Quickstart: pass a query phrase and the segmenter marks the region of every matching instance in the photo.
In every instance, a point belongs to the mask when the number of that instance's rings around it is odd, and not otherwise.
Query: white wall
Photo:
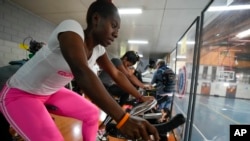
[[[236,98],[241,98],[250,99],[250,84],[248,84],[240,82],[227,82],[219,81],[218,76],[219,78],[219,70],[221,70],[221,67],[217,67],[216,76],[216,80],[212,82],[211,79],[212,70],[212,66],[208,66],[208,75],[206,80],[202,79],[202,75],[203,69],[204,66],[200,65],[199,68],[199,76],[197,88],[197,94],[200,94],[201,92],[201,87],[203,82],[207,82],[211,84],[210,95],[216,95],[224,97],[226,96],[226,90],[228,85],[235,85],[237,86],[236,93]],[[187,85],[188,93],[190,89],[190,86],[191,80],[188,80],[189,83]]]
[[[22,49],[18,48],[18,43],[13,42],[5,40],[0,39],[0,66],[2,66],[6,65],[11,61],[15,60],[19,60],[27,58],[26,53],[26,51],[24,50],[20,50]]]
[[[50,23],[44,19],[35,15],[28,11],[14,4],[13,4],[7,0],[0,0],[0,66],[2,66],[7,65],[9,61],[24,59],[26,59],[26,52],[23,50],[19,48],[19,43],[23,42],[24,38],[30,36],[35,40],[41,42],[46,42],[48,37],[52,31],[55,27],[55,25],[51,23]]]

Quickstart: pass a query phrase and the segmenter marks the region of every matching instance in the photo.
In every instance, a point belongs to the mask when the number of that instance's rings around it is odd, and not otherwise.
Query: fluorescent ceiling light
[[[128,43],[133,44],[148,44],[148,41],[144,40],[128,40]]]
[[[183,42],[190,45],[195,44],[195,41],[185,41],[187,42]],[[182,41],[179,41],[178,44],[182,44]]]
[[[119,14],[141,14],[142,13],[142,9],[138,8],[119,8],[118,10]]]
[[[143,54],[138,54],[138,55],[141,59],[143,56]]]
[[[242,38],[250,36],[250,29],[246,30],[237,34],[236,37],[241,38]]]
[[[211,7],[206,11],[211,11],[209,12],[216,11],[222,11],[237,10],[243,10],[250,9],[250,5],[234,5],[230,6],[217,6]]]
[[[179,55],[175,58],[182,59],[186,59],[186,56]]]
[[[226,87],[230,86],[229,85],[229,83],[224,83],[223,85]]]

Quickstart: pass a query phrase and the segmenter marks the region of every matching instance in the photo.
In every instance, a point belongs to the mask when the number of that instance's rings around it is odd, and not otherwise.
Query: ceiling
[[[211,0],[113,0],[113,3],[119,8],[143,8],[143,13],[139,15],[121,15],[121,27],[119,31],[119,36],[116,40],[108,49],[109,54],[116,56],[120,54],[121,50],[136,50],[146,58],[160,58],[165,57],[166,53],[170,53],[175,47],[177,42],[191,24],[201,12],[209,2]],[[88,7],[94,0],[46,0],[39,1],[29,0],[9,0],[14,3],[51,22],[57,24],[63,20],[68,19],[74,19],[80,22],[84,28],[86,26],[85,20],[86,12]],[[126,42],[130,39],[137,39],[148,40],[150,44],[144,45],[131,45]]]

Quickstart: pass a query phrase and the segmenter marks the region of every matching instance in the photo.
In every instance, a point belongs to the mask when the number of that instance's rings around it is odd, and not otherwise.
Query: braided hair
[[[132,51],[128,51],[122,56],[121,60],[122,59],[126,57],[127,57],[127,61],[131,62],[133,65],[138,61],[139,61],[139,57],[140,58],[138,54],[136,53],[138,52]]]
[[[118,11],[117,7],[113,4],[111,0],[96,0],[96,1],[92,3],[88,9],[86,19],[88,25],[91,25],[92,24],[92,20],[91,19],[94,13],[98,13],[99,14],[104,18],[106,18],[112,15],[114,15],[114,13],[118,13]]]

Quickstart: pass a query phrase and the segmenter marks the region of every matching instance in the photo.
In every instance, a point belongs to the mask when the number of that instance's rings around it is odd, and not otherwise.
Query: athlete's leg
[[[92,103],[88,100],[76,93],[68,89],[64,88],[63,88],[58,91],[58,92],[54,94],[47,100],[45,104],[47,105],[54,106],[56,107],[54,111],[49,111],[54,114],[55,114],[74,118],[82,121],[83,123],[82,130],[83,140],[86,141],[92,141],[96,140],[97,132],[98,128],[99,114],[99,109]]]
[[[5,87],[1,93],[0,94],[0,107],[2,112],[8,121],[15,130],[20,135],[27,141],[63,141],[63,137],[62,136],[44,105],[44,100],[45,102],[48,97],[49,96],[39,96],[30,94],[17,89]]]

